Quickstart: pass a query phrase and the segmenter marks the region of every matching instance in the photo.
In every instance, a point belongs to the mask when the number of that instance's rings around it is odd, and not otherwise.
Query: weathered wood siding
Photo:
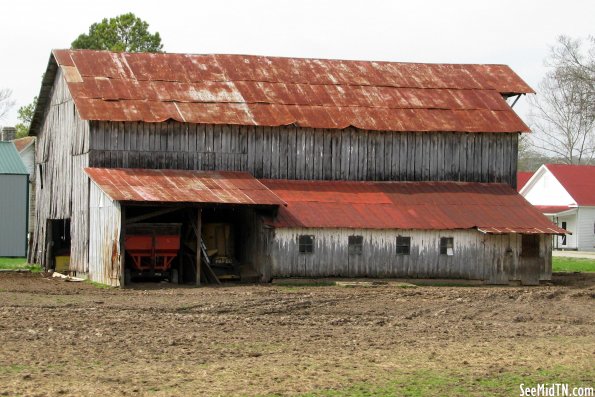
[[[89,255],[89,265],[88,276],[90,280],[104,284],[114,286],[119,286],[120,282],[120,270],[121,248],[120,243],[121,223],[121,207],[119,202],[114,202],[106,195],[93,183],[91,183],[90,192],[90,224]]]
[[[273,229],[266,227],[263,222],[262,218],[257,209],[249,208],[244,210],[239,214],[240,222],[240,260],[243,265],[248,265],[261,275],[261,280],[271,280],[271,254],[272,233]]]
[[[541,272],[530,274],[523,271],[521,252],[521,237],[515,234],[505,235],[486,235],[474,230],[458,231],[380,230],[324,229],[295,229],[275,229],[271,250],[271,277],[395,277],[418,278],[458,278],[482,280],[496,284],[504,284],[514,280],[532,284],[537,277],[542,280],[551,280],[551,252],[547,245],[549,236],[541,235],[539,264]],[[310,254],[298,253],[298,235],[314,235],[314,252]],[[350,235],[363,235],[363,253],[359,255],[348,255],[348,239]],[[409,255],[396,255],[396,240],[397,236],[411,236],[411,250]],[[454,237],[454,256],[440,255],[440,237]]]
[[[89,186],[88,178],[83,169],[88,166],[89,123],[80,119],[61,72],[58,71],[43,124],[37,137],[36,166],[36,224],[29,261],[46,265],[45,251],[46,247],[46,228],[48,219],[71,219],[71,270],[85,273],[88,269],[88,252],[89,226],[88,222],[89,206],[88,198]]]
[[[349,128],[342,130],[312,129],[292,127],[265,127],[185,124],[172,121],[163,123],[92,122],[90,165],[99,167],[150,168],[154,169],[229,170],[248,171],[258,178],[333,180],[376,180],[504,182],[516,187],[516,171],[518,135],[497,133],[410,133],[368,131]]]
[[[19,153],[22,160],[29,173],[29,204],[28,215],[29,213],[28,228],[29,238],[32,239],[34,230],[35,222],[35,143],[33,142],[25,149]]]

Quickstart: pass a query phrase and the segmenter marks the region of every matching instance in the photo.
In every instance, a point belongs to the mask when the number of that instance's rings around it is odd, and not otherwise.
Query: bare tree
[[[0,89],[0,120],[4,119],[4,118],[12,106],[14,106],[14,101],[11,100],[12,91],[8,89]]]
[[[558,40],[558,45],[551,48],[551,58],[546,63],[547,66],[554,67],[557,71],[560,80],[567,82],[574,81],[585,85],[587,99],[590,103],[591,111],[594,111],[595,99],[595,37],[591,36],[586,40],[590,46],[584,54],[582,51],[582,41],[579,39],[573,39],[566,36],[560,36]]]
[[[595,40],[591,38],[587,39],[591,46],[587,51],[583,51],[582,41],[561,36],[556,46],[552,47],[551,52],[546,64],[550,69],[538,87],[538,95],[530,99],[532,107],[531,114],[531,126],[535,133],[532,140],[535,147],[569,164],[584,164],[592,162],[595,158]]]

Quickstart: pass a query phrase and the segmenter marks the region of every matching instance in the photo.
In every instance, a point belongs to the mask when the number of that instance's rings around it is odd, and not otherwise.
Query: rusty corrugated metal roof
[[[116,201],[131,202],[182,203],[207,203],[257,205],[285,205],[283,201],[250,174],[245,172],[213,171],[156,170],[142,169],[94,168],[86,168],[85,171],[94,183],[98,185],[110,198]]]
[[[18,152],[20,153],[35,141],[35,137],[28,136],[26,137],[20,138],[12,140]]]
[[[371,182],[261,180],[263,184],[287,202],[287,206],[280,208],[277,218],[268,222],[275,227],[382,229],[417,229],[424,230],[479,229],[488,233],[540,233],[553,234],[565,232],[550,221],[507,184],[452,182]]]
[[[342,129],[350,126],[370,130],[403,131],[515,132],[530,131],[501,96],[534,92],[529,86],[506,65],[473,65],[427,64],[308,59],[237,55],[212,55],[121,53],[83,50],[54,50],[53,55],[65,77],[81,118],[93,120],[162,122],[170,119],[190,123],[277,126],[294,124],[301,127]]]

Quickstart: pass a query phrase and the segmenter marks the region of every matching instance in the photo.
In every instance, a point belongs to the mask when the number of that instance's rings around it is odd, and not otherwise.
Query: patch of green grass
[[[0,365],[0,374],[13,374],[22,372],[25,370],[29,369],[29,367],[25,365],[15,364],[12,364],[8,365]]]
[[[315,391],[301,395],[304,397],[320,396],[331,397],[347,396],[356,397],[389,396],[419,397],[424,396],[488,396],[519,395],[520,391],[519,387],[522,383],[527,387],[533,387],[540,383],[566,383],[579,386],[585,384],[585,379],[591,379],[592,374],[578,374],[572,368],[556,367],[551,369],[534,371],[518,368],[516,372],[509,371],[479,376],[470,372],[451,371],[440,372],[433,370],[420,370],[407,374],[396,374],[392,380],[383,384],[360,383],[341,389],[331,389]]]
[[[29,270],[33,272],[41,272],[41,267],[35,264],[33,265],[28,264],[26,258],[14,258],[0,257],[0,269],[11,270],[22,269]]]
[[[595,260],[591,259],[581,258],[557,257],[555,255],[552,259],[552,268],[553,272],[595,272]]]

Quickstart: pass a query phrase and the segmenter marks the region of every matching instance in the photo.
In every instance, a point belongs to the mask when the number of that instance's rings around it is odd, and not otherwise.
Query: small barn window
[[[396,251],[397,255],[409,255],[410,253],[411,237],[408,237],[398,236],[396,240]]]
[[[540,236],[536,234],[534,235],[522,235],[522,256],[527,257],[538,257],[539,255]]]
[[[351,255],[361,255],[363,251],[363,236],[355,235],[351,236],[348,236],[348,254]]]
[[[440,240],[440,254],[443,255],[453,256],[454,254],[454,238],[450,237],[441,237]]]
[[[299,253],[313,253],[313,248],[314,236],[310,235],[300,235],[298,239],[299,251]]]

